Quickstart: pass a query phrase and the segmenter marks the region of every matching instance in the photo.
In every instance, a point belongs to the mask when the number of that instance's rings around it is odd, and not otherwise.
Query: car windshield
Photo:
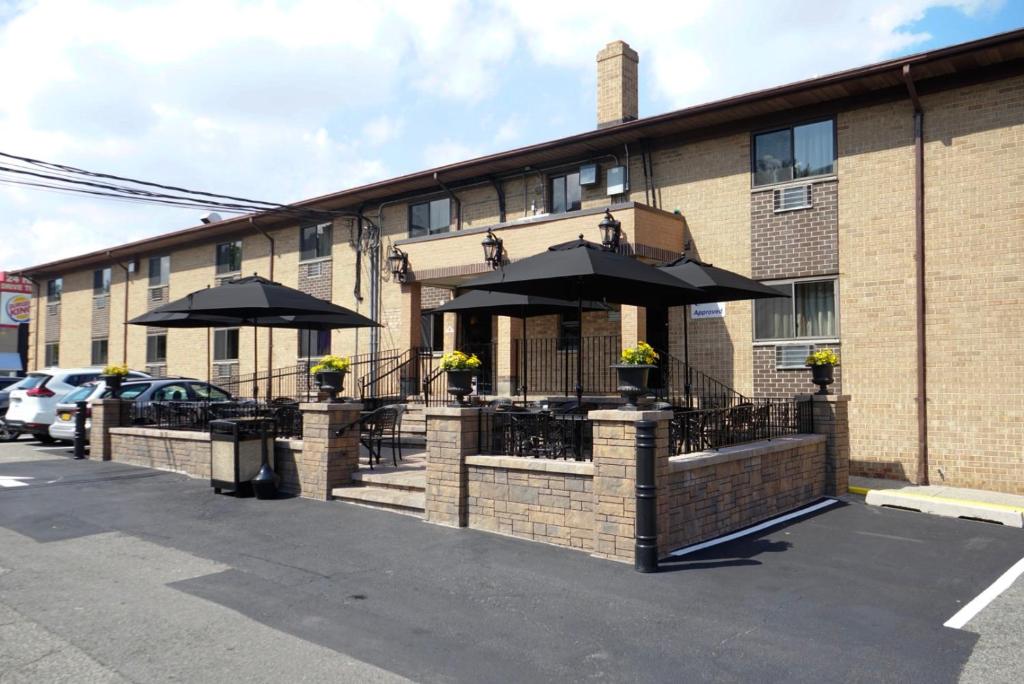
[[[18,389],[31,389],[39,387],[45,384],[46,382],[51,376],[44,374],[33,374],[26,377],[23,383],[19,383]]]
[[[69,393],[62,399],[61,403],[69,404],[87,400],[90,395],[95,391],[96,387],[95,385],[87,385],[78,388],[75,390]]]

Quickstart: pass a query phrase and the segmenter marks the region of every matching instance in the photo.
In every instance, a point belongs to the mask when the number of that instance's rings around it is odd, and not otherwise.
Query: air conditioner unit
[[[798,209],[809,208],[812,206],[812,194],[810,185],[801,185],[781,188],[774,190],[774,212],[776,213]]]
[[[597,184],[598,180],[597,164],[583,164],[579,170],[579,184],[582,186],[591,186]]]
[[[793,345],[780,345],[775,347],[776,357],[775,369],[798,369],[806,367],[806,358],[813,350],[813,345],[809,344],[795,344]]]
[[[626,170],[626,166],[615,166],[608,169],[607,174],[607,190],[606,194],[610,196],[622,194],[628,190],[628,184]]]

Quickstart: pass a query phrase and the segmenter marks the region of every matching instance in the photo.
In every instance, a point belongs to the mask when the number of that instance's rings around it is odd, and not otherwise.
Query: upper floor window
[[[319,258],[330,257],[332,253],[332,225],[329,221],[324,223],[305,225],[300,228],[300,260],[307,260]]]
[[[234,361],[239,359],[239,329],[235,328],[230,329],[220,329],[214,330],[213,343],[214,341],[214,352],[213,357],[214,361]]]
[[[754,135],[754,149],[753,170],[755,186],[778,183],[808,177],[833,174],[835,162],[834,129],[833,121],[830,119],[762,133]]]
[[[216,274],[221,274],[236,273],[241,271],[242,251],[242,241],[233,241],[216,245]]]
[[[59,343],[54,342],[45,344],[45,366],[50,367],[59,366]]]
[[[63,286],[63,278],[55,278],[47,281],[47,288],[46,286],[47,298],[50,301],[59,301],[61,298]]]
[[[409,205],[409,233],[410,237],[446,232],[450,229],[451,219],[450,199],[448,197]]]
[[[299,358],[318,358],[331,353],[331,332],[326,330],[321,331],[313,330],[298,330],[299,351],[298,354]]]
[[[562,175],[550,177],[550,191],[551,205],[550,209],[552,213],[562,213],[581,209],[581,189],[579,171]]]
[[[108,340],[105,338],[92,340],[91,353],[91,365],[105,365],[108,361]]]
[[[112,268],[105,268],[103,269],[94,270],[93,281],[93,295],[102,295],[110,293]]]
[[[166,333],[147,334],[146,357],[146,362],[151,364],[158,363],[165,363],[167,359],[167,337]]]
[[[167,285],[169,281],[170,263],[170,256],[157,256],[155,257],[150,257],[148,262],[149,274],[149,286],[152,287]]]
[[[808,338],[835,338],[838,334],[836,279],[823,279],[777,283],[769,284],[790,298],[771,298],[754,300],[755,340],[778,340]]]

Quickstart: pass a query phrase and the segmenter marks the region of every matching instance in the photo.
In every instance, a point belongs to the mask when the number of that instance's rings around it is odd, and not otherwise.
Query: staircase
[[[420,453],[408,455],[396,469],[387,462],[390,457],[390,450],[385,449],[381,464],[375,466],[375,470],[370,470],[365,461],[353,476],[353,483],[332,489],[333,499],[341,502],[392,511],[422,518],[424,516],[425,498],[426,463],[425,454]]]

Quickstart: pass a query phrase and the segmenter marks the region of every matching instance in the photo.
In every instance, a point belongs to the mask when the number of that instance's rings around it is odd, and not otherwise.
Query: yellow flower
[[[126,365],[111,364],[105,367],[102,374],[106,375],[127,376],[129,371]]]
[[[470,355],[458,350],[454,350],[443,355],[440,362],[440,368],[445,371],[456,370],[471,370],[479,368],[482,364],[481,360],[474,354]]]
[[[805,365],[812,366],[830,365],[839,366],[839,357],[831,348],[824,348],[816,351],[809,355],[805,360]]]
[[[317,364],[310,369],[311,374],[315,374],[323,372],[346,372],[352,363],[348,357],[340,357],[336,355],[326,355],[321,358]]]
[[[649,344],[641,340],[635,347],[629,347],[622,350],[621,357],[621,362],[625,364],[636,365],[653,365],[658,360],[659,356]]]

